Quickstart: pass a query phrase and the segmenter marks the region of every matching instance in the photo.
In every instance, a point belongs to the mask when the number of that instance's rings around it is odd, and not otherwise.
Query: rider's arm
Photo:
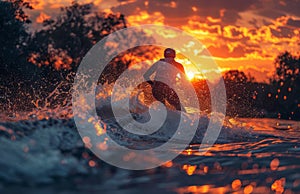
[[[182,64],[178,63],[178,67],[180,71],[180,75],[181,77],[185,77],[186,75],[185,70]]]
[[[181,72],[185,75],[186,75],[185,70],[182,64],[181,67]]]
[[[151,81],[150,76],[156,71],[157,67],[157,63],[154,63],[146,72],[143,76],[146,81]]]

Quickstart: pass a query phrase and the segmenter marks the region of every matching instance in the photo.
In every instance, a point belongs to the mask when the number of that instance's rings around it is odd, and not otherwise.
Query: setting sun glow
[[[194,79],[194,75],[196,75],[192,72],[187,72],[186,75],[188,79],[189,80],[190,80]]]

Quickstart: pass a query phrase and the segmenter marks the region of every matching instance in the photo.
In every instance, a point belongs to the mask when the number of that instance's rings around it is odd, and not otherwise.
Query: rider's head
[[[167,58],[175,58],[176,57],[176,53],[174,49],[170,48],[168,48],[164,50],[164,57]]]

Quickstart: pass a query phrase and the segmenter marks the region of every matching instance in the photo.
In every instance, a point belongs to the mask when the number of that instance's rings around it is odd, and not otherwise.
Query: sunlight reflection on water
[[[181,154],[189,158],[182,164],[181,169],[189,176],[199,177],[199,183],[193,184],[189,186],[183,186],[174,190],[178,193],[226,193],[230,192],[245,193],[268,193],[272,192],[281,193],[290,193],[299,192],[300,186],[299,143],[299,127],[300,122],[271,119],[239,119],[230,121],[241,126],[250,127],[260,134],[265,137],[256,141],[253,139],[247,142],[238,142],[222,144],[216,144],[206,153],[204,157],[200,155],[197,149],[198,145],[194,144]],[[282,126],[287,128],[279,128],[276,126]],[[180,157],[182,160],[184,157]]]

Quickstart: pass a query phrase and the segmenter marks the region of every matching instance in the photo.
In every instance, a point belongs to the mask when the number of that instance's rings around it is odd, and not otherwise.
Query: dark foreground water
[[[97,193],[183,193],[296,193],[300,193],[300,122],[278,120],[272,119],[229,119],[230,126],[224,131],[215,145],[203,156],[198,153],[199,143],[195,142],[175,159],[158,168],[142,171],[133,171],[116,168],[105,163],[96,158],[89,150],[85,149],[72,120],[61,120],[50,119],[41,121],[1,122],[0,127],[0,193],[21,193],[68,194],[87,193],[92,194]]]

